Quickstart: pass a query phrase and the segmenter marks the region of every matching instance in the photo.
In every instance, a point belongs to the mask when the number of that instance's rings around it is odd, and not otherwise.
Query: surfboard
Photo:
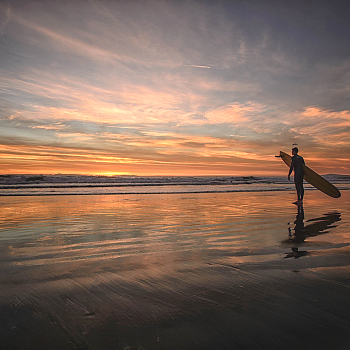
[[[334,198],[339,198],[341,195],[340,191],[333,185],[328,181],[311,169],[305,165],[304,166],[304,180],[305,180],[310,184],[324,193]],[[280,151],[280,155],[276,157],[281,157],[285,164],[289,167],[290,167],[291,163],[291,156],[286,153],[282,151]]]

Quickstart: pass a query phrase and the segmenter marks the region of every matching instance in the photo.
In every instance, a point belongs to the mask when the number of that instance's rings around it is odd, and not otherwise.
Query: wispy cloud
[[[255,115],[262,112],[264,108],[264,106],[257,103],[250,102],[246,104],[242,104],[236,102],[222,107],[210,112],[206,113],[206,116],[209,121],[213,123],[229,123],[233,124],[244,125],[248,121],[254,119]]]
[[[199,68],[206,69],[210,69],[211,67],[210,66],[200,65],[187,65],[185,66]]]
[[[6,27],[9,22],[11,18],[11,9],[9,5],[7,5],[0,13],[0,35],[4,35]]]

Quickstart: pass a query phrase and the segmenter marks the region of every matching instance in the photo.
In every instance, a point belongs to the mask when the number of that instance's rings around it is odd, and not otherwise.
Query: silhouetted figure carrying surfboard
[[[293,170],[294,170],[294,181],[297,193],[298,199],[298,201],[294,203],[297,204],[302,204],[304,195],[303,179],[304,175],[304,167],[305,163],[303,157],[301,157],[298,153],[298,149],[299,148],[295,147],[291,150],[293,155],[291,159],[291,163],[288,175],[288,180],[290,180],[290,176]]]
[[[301,173],[300,169],[302,168],[304,179],[306,181],[313,186],[331,197],[335,198],[339,198],[341,195],[340,191],[333,185],[324,178],[308,167],[306,166],[304,162],[300,162],[300,156],[296,157],[297,161],[292,162],[292,157],[288,154],[280,150],[280,155],[275,157],[280,157],[283,161],[290,169],[288,177],[290,180],[291,171],[295,170],[296,177],[294,178],[296,185],[298,184],[297,190],[298,194],[298,200],[299,202],[299,196],[298,187],[301,191],[300,193],[302,198],[303,189],[303,185]],[[297,148],[295,148],[291,151],[296,150],[296,154],[293,153],[294,156],[297,155]],[[299,205],[303,203],[298,202],[294,203]]]

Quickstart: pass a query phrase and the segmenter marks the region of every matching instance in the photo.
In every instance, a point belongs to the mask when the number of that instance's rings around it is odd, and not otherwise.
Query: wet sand
[[[295,194],[291,192],[95,196],[15,197],[0,198],[0,349],[260,349],[350,349],[350,343],[350,267],[350,191],[344,191],[340,199],[332,199],[317,191],[307,191],[303,209],[293,205]]]

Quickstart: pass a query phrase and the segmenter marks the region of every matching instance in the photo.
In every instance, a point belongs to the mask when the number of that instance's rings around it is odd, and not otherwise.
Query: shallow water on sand
[[[315,191],[307,191],[303,209],[292,204],[294,192],[136,195],[13,197],[0,198],[0,283],[1,341],[5,348],[52,349],[72,348],[87,349],[229,349],[235,346],[240,349],[253,349],[271,345],[288,348],[295,344],[304,347],[350,345],[349,332],[350,323],[344,311],[348,305],[350,250],[350,192],[344,190],[340,199],[333,199]],[[311,340],[305,343],[304,326],[315,326],[306,337]],[[331,337],[325,338],[325,329]]]

